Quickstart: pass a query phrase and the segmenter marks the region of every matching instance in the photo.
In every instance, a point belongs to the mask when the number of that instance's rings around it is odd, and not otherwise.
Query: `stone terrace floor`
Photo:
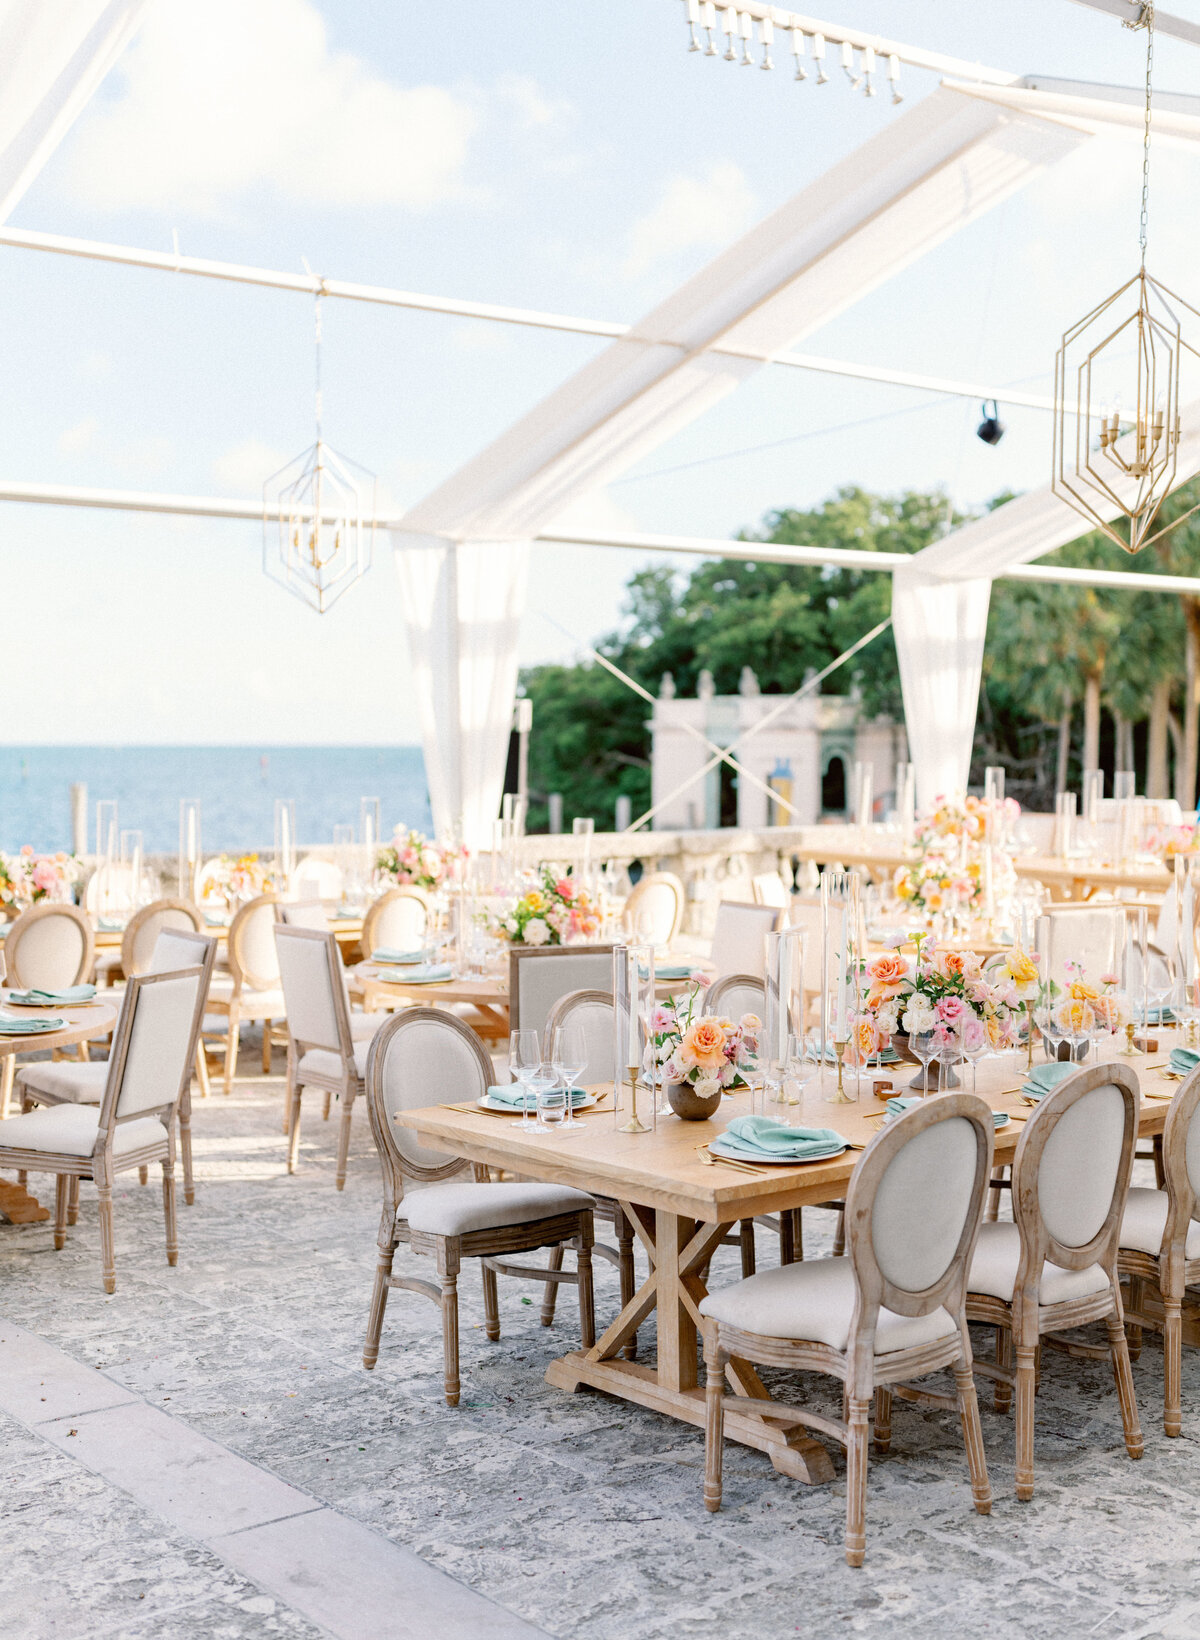
[[[346,1191],[333,1189],[334,1128],[310,1100],[299,1174],[286,1176],[280,1123],[282,1079],[246,1075],[232,1095],[196,1103],[197,1204],[180,1208],[180,1266],[165,1266],[159,1190],[126,1174],[117,1191],[117,1294],[101,1292],[94,1192],[84,1185],[79,1224],[56,1255],[49,1225],[0,1228],[0,1634],[4,1640],[308,1636],[598,1640],[770,1640],[792,1634],[934,1640],[956,1636],[1188,1640],[1200,1633],[1200,1354],[1184,1354],[1184,1437],[1161,1435],[1162,1351],[1152,1338],[1135,1367],[1147,1452],[1136,1466],[1125,1457],[1115,1396],[1106,1368],[1047,1353],[1037,1416],[1038,1496],[1023,1506],[1012,1495],[1012,1421],[984,1407],[982,1419],[996,1502],[989,1520],[973,1515],[958,1428],[951,1416],[896,1404],[892,1454],[870,1460],[867,1566],[855,1573],[842,1562],[843,1460],[830,1487],[806,1488],[777,1474],[759,1453],[728,1448],[724,1511],[712,1518],[702,1509],[702,1434],[588,1390],[570,1397],[543,1384],[547,1361],[579,1342],[573,1290],[564,1288],[554,1328],[539,1326],[540,1288],[501,1278],[501,1343],[485,1342],[478,1278],[461,1281],[463,1402],[455,1411],[441,1402],[439,1312],[418,1294],[392,1294],[378,1369],[367,1374],[359,1360],[373,1269],[380,1186],[365,1110],[358,1108]],[[828,1250],[831,1216],[812,1211],[805,1224],[809,1256]],[[615,1312],[615,1271],[597,1263],[599,1316]],[[738,1278],[737,1253],[721,1251],[712,1284]],[[811,1379],[803,1392],[833,1410],[834,1386]]]

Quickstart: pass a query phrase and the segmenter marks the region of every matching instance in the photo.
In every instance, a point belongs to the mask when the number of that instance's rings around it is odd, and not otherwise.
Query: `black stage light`
[[[985,401],[981,407],[981,412],[984,418],[977,430],[977,437],[986,444],[994,446],[1000,442],[1005,432],[1005,427],[998,417],[998,407],[995,400]],[[990,403],[991,413],[987,410]]]

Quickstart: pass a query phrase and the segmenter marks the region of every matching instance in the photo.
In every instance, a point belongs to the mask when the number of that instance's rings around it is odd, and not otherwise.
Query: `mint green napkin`
[[[433,983],[448,981],[453,977],[449,963],[441,965],[423,965],[411,968],[402,975],[394,976],[394,983]],[[390,976],[376,976],[386,979]]]
[[[894,1096],[888,1099],[886,1108],[889,1116],[896,1117],[901,1115],[910,1108],[923,1102],[921,1096]]]
[[[1031,1099],[1039,1099],[1051,1091],[1066,1077],[1080,1067],[1069,1061],[1055,1061],[1037,1066],[1029,1073],[1021,1091]]]
[[[737,1146],[766,1155],[797,1160],[810,1160],[840,1153],[845,1147],[845,1138],[836,1131],[828,1129],[791,1127],[762,1116],[739,1116],[728,1124],[725,1133]]]
[[[1170,1054],[1169,1069],[1174,1072],[1181,1075],[1188,1075],[1200,1062],[1200,1054],[1192,1050],[1178,1047],[1172,1049]]]
[[[1141,1009],[1137,1009],[1135,1017],[1138,1022],[1150,1025],[1163,1025],[1173,1023],[1175,1017],[1171,1006],[1159,1007],[1151,1007],[1146,1012],[1144,1020]]]
[[[48,1018],[44,1015],[27,1019],[19,1019],[0,1017],[0,1034],[18,1036],[48,1033],[63,1029],[65,1021],[58,1017]]]
[[[371,954],[371,960],[375,962],[406,964],[418,964],[422,962],[424,957],[424,951],[419,949],[414,951],[402,951],[397,948],[384,947],[373,950]]]
[[[525,1101],[523,1086],[517,1082],[504,1085],[491,1085],[487,1091],[490,1101],[494,1104],[509,1106],[520,1110],[526,1101],[530,1110],[536,1109],[536,1097],[531,1093]],[[572,1090],[572,1106],[577,1107],[587,1101],[588,1095],[585,1089],[576,1088]]]
[[[692,965],[675,963],[677,964],[656,964],[655,971],[655,979],[671,980],[688,979],[694,970]]]
[[[32,988],[26,991],[8,991],[8,1001],[15,1004],[65,1006],[91,1001],[96,995],[96,987],[92,984],[82,984],[55,990]]]

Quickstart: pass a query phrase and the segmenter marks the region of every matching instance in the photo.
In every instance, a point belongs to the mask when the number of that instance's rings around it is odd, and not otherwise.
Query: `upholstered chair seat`
[[[426,1186],[407,1195],[399,1204],[397,1216],[409,1229],[442,1236],[459,1236],[474,1231],[492,1229],[571,1212],[591,1211],[592,1197],[571,1187],[534,1183],[467,1183]]]

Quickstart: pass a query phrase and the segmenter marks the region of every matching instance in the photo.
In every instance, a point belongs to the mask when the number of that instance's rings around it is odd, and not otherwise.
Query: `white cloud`
[[[330,50],[321,14],[308,0],[159,0],[117,71],[125,86],[115,102],[97,103],[66,152],[68,189],[79,199],[99,209],[168,208],[212,214],[261,186],[306,205],[393,205],[424,209],[461,192],[461,172],[477,117],[469,104],[436,85],[400,86],[378,76],[361,58]]]
[[[532,78],[508,72],[500,77],[496,85],[497,95],[515,110],[523,126],[530,127],[549,125],[570,115],[574,110],[568,101],[548,98]]]
[[[57,439],[57,450],[63,454],[77,454],[88,450],[95,442],[99,424],[96,418],[89,417],[64,430]]]
[[[639,278],[653,266],[686,250],[721,247],[747,228],[756,203],[744,173],[734,162],[714,163],[702,178],[677,175],[668,180],[656,207],[632,225],[624,271],[627,278]]]

